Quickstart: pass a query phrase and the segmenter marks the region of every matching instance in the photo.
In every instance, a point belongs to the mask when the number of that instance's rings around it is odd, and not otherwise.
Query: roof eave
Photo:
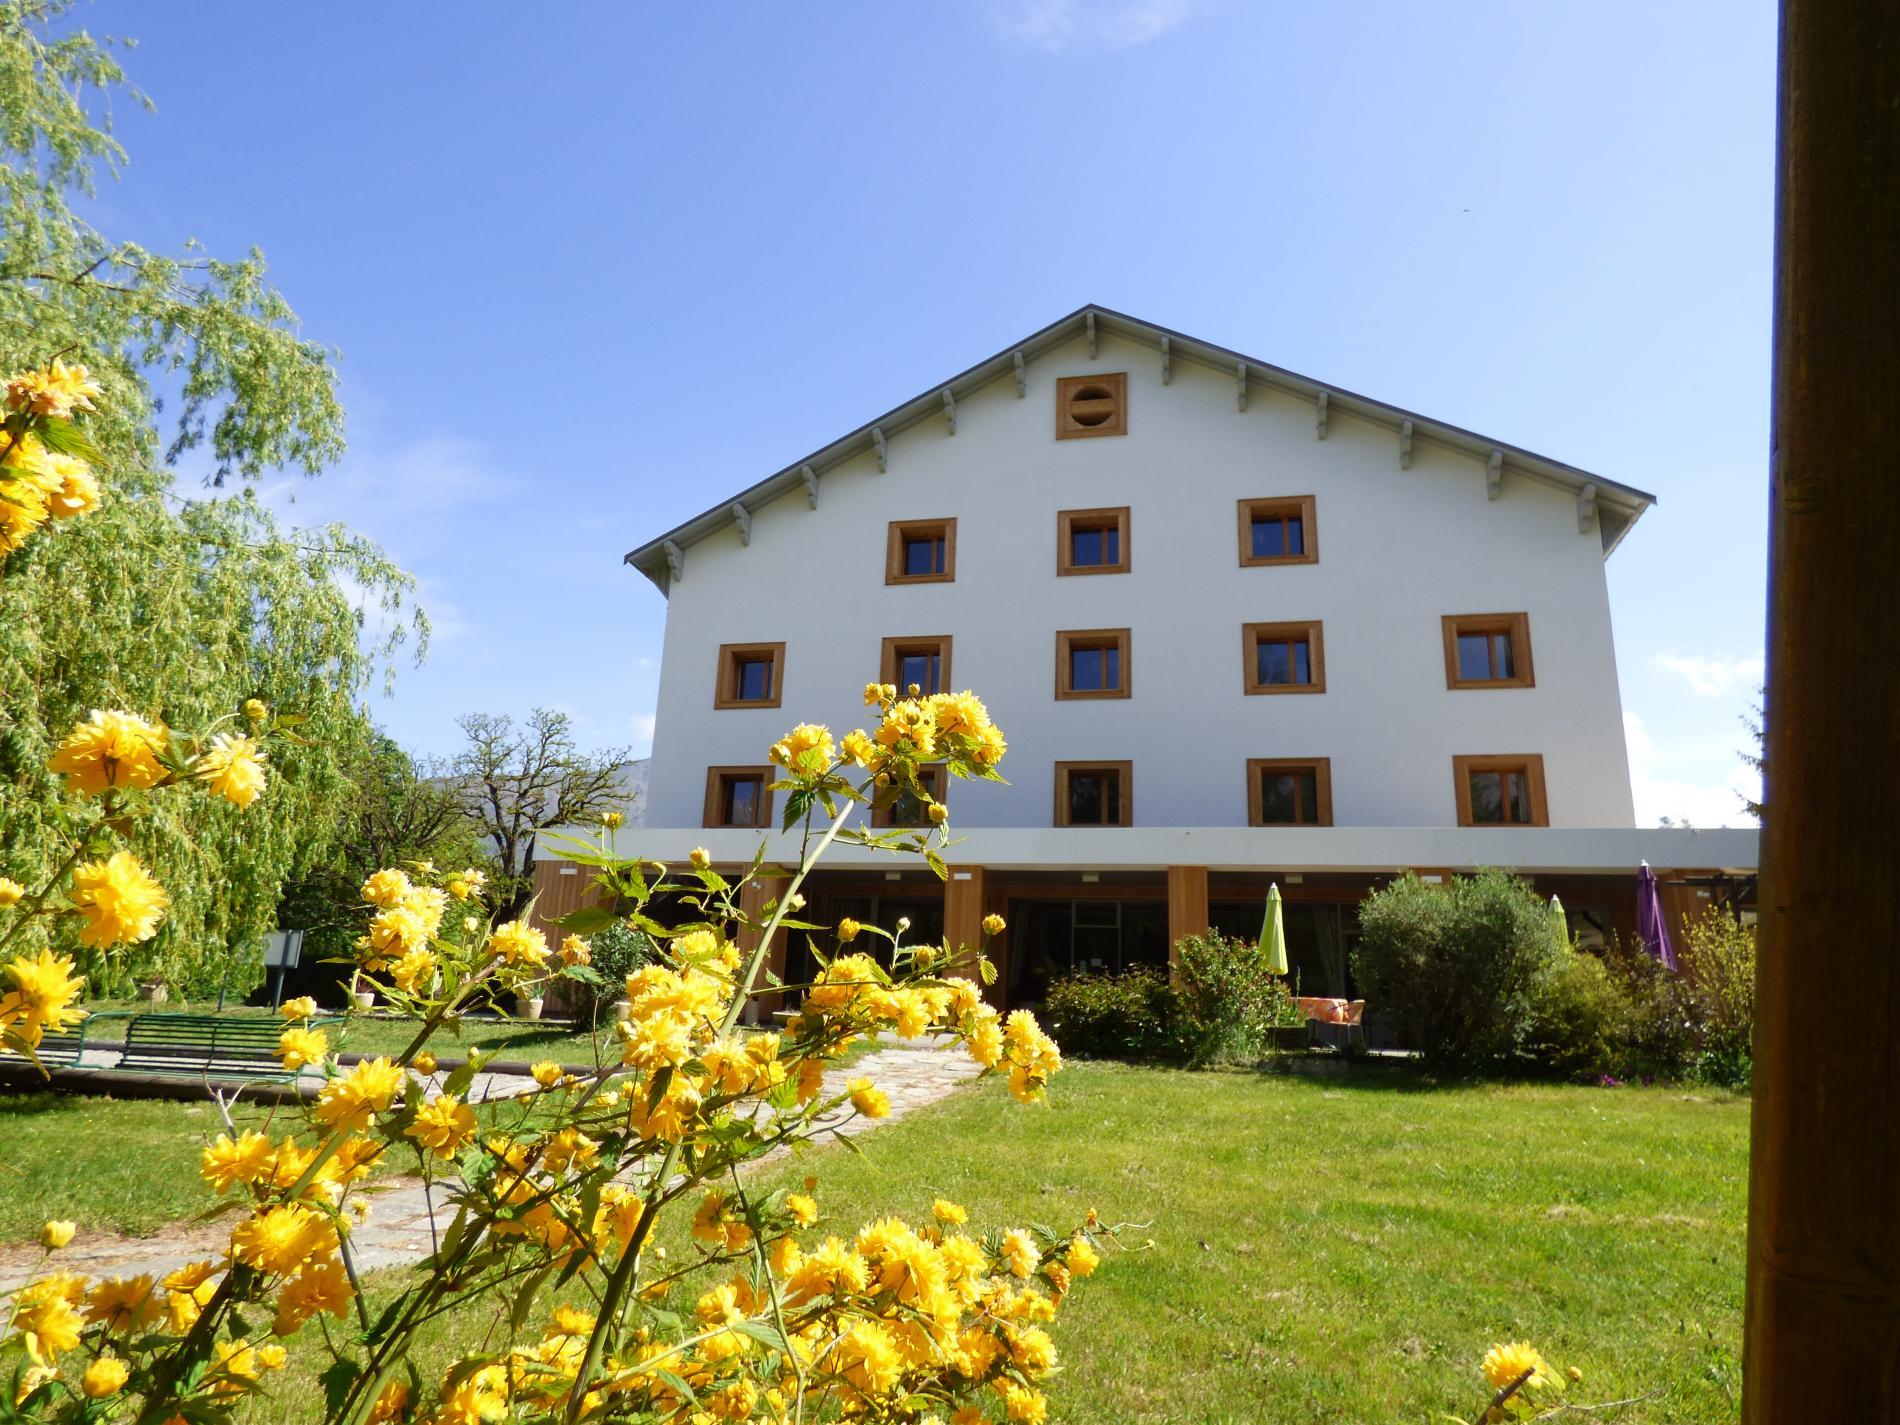
[[[1164,338],[1170,353],[1214,369],[1235,369],[1244,362],[1249,388],[1275,389],[1313,400],[1326,393],[1330,408],[1399,430],[1410,421],[1414,441],[1423,440],[1481,459],[1498,450],[1511,472],[1574,491],[1594,483],[1598,501],[1613,506],[1624,519],[1614,534],[1605,533],[1603,555],[1607,559],[1647,507],[1657,502],[1653,494],[1528,450],[1334,386],[1241,353],[1102,306],[1086,305],[912,398],[626,554],[624,561],[646,575],[666,595],[668,584],[667,543],[682,549],[735,521],[734,505],[755,508],[801,485],[806,467],[818,475],[874,448],[874,429],[887,439],[926,418],[941,417],[944,391],[956,399],[1014,373],[1018,352],[1026,362],[1087,329],[1092,315],[1097,329],[1159,349]]]

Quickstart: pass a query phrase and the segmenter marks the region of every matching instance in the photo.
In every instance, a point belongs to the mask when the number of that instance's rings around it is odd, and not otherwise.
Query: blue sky
[[[194,236],[219,253],[261,245],[311,337],[340,348],[351,455],[322,479],[271,487],[295,520],[346,520],[419,575],[437,630],[432,657],[371,710],[411,748],[449,751],[460,712],[565,707],[590,745],[647,742],[665,605],[620,559],[625,550],[1083,302],[1096,301],[1603,473],[1661,496],[1609,565],[1639,817],[1736,823],[1742,715],[1761,681],[1772,238],[1774,11],[1769,3],[1303,5],[1214,0],[980,0],[934,5],[143,4],[93,0],[76,22],[141,40],[128,65],[158,112],[116,111],[133,164],[100,198],[100,225],[162,249]]]

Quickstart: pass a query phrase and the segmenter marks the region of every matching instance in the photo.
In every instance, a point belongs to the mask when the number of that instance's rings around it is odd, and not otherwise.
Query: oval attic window
[[[1059,378],[1057,386],[1057,436],[1069,438],[1120,435],[1127,431],[1127,398],[1126,373],[1117,373]]]
[[[1099,427],[1113,418],[1117,404],[1112,392],[1106,385],[1090,384],[1078,388],[1069,398],[1068,415],[1075,424],[1090,428]]]

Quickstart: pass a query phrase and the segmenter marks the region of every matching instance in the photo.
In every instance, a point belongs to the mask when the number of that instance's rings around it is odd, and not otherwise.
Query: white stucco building
[[[1752,880],[1756,834],[1635,828],[1608,601],[1606,561],[1653,497],[1614,481],[1099,307],[1075,312],[632,551],[626,558],[667,597],[665,648],[640,853],[666,859],[701,843],[736,864],[772,835],[764,749],[796,721],[860,726],[866,680],[975,689],[1009,738],[1005,785],[956,783],[944,793],[960,843],[947,893],[929,876],[891,876],[889,859],[844,849],[818,887],[818,914],[947,924],[960,939],[992,908],[1010,916],[1004,993],[1034,1000],[1051,972],[1164,958],[1174,936],[1212,923],[1253,925],[1269,879],[1294,901],[1295,965],[1314,992],[1344,993],[1352,903],[1392,872],[1512,865],[1562,893],[1585,930],[1623,927],[1637,862],[1672,869],[1682,901],[1733,894]]]

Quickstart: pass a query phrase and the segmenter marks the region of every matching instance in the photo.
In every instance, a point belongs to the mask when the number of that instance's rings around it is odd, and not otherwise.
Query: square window
[[[735,696],[737,700],[748,702],[765,702],[771,694],[774,661],[770,656],[760,657],[742,657],[735,661]]]
[[[886,584],[949,582],[955,578],[956,519],[892,521],[888,526]]]
[[[1239,561],[1242,566],[1317,563],[1316,501],[1313,496],[1242,499],[1238,504],[1239,530]]]
[[[1328,826],[1332,824],[1330,759],[1249,759],[1248,766],[1249,825],[1258,826]]]
[[[1130,666],[1130,632],[1126,629],[1062,631],[1057,636],[1057,677],[1056,698],[1061,699],[1124,698],[1129,696]]]
[[[1069,439],[1125,435],[1127,431],[1127,389],[1126,372],[1059,378],[1056,385],[1056,434],[1058,439]]]
[[[1524,612],[1474,615],[1447,615],[1442,618],[1447,684],[1450,689],[1522,688],[1534,686],[1528,618]]]
[[[1121,573],[1129,572],[1129,507],[1063,511],[1058,514],[1058,576]]]
[[[765,767],[714,767],[708,769],[704,824],[709,827],[765,827],[770,825],[772,769]]]
[[[952,639],[946,636],[884,639],[880,666],[880,681],[896,685],[901,695],[906,695],[913,684],[925,695],[951,691],[951,661]]]
[[[1127,826],[1132,824],[1132,762],[1121,761],[1089,763],[1057,763],[1055,767],[1055,826]]]
[[[772,708],[780,706],[785,643],[723,644],[720,649],[715,694],[715,709]]]
[[[1321,693],[1325,688],[1322,624],[1313,622],[1247,624],[1243,628],[1245,690],[1248,694]]]
[[[1502,756],[1462,756],[1454,758],[1458,819],[1460,826],[1547,826],[1548,820],[1541,754]]]

